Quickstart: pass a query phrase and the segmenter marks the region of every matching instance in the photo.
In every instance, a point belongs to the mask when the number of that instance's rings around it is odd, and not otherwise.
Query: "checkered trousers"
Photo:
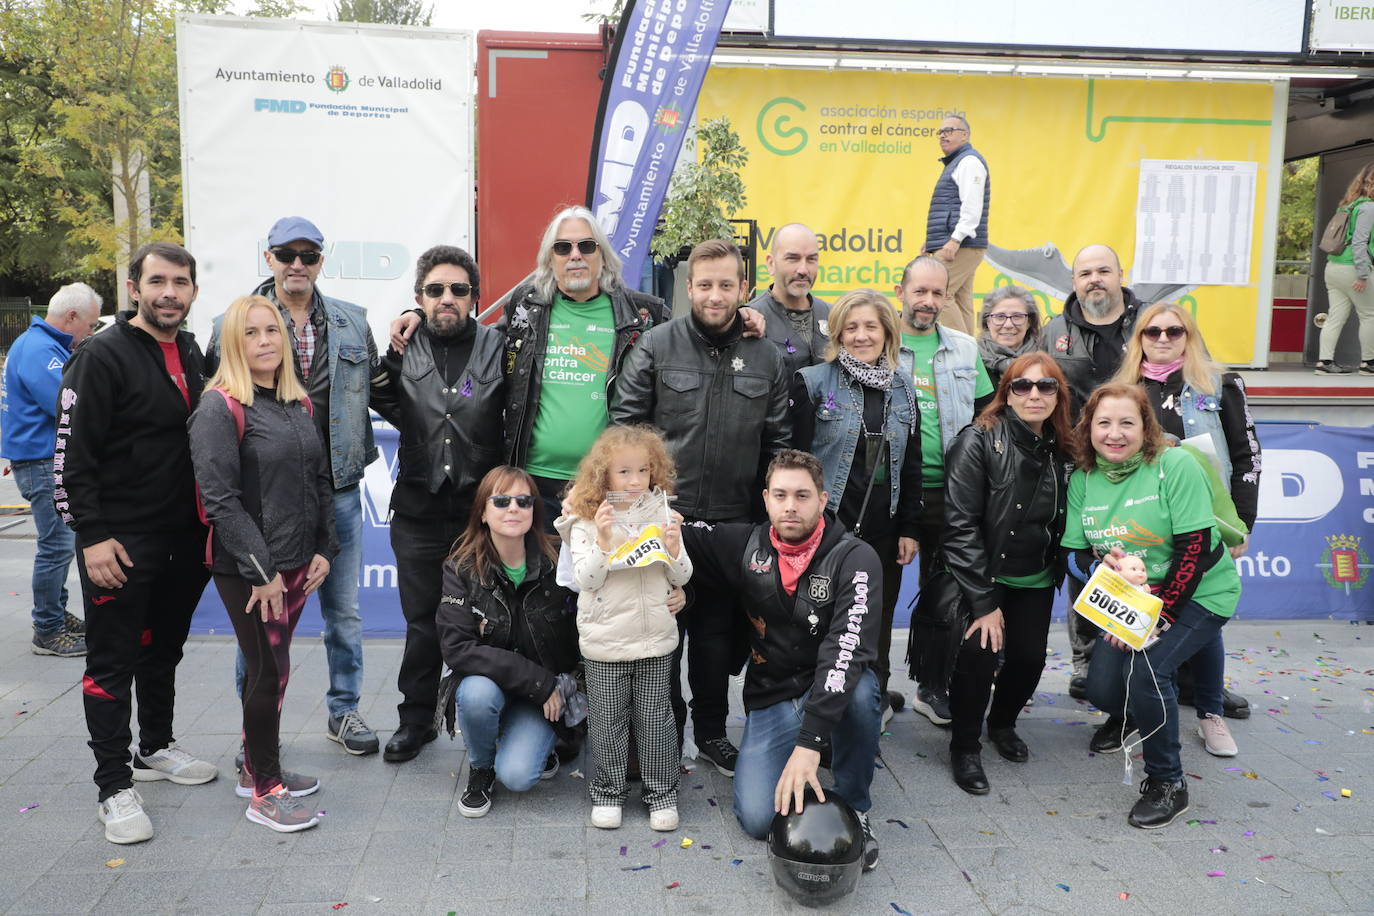
[[[676,727],[670,703],[672,653],[663,656],[626,661],[584,661],[589,704],[588,733],[596,765],[588,788],[593,805],[623,805],[627,796],[626,769],[629,750],[631,717],[643,784],[643,799],[651,810],[676,807],[680,757]]]

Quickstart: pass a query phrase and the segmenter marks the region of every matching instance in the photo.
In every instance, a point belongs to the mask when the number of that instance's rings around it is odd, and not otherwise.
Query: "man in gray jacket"
[[[811,291],[819,275],[819,243],[814,231],[801,223],[789,223],[774,231],[771,249],[766,258],[766,264],[773,281],[767,289],[748,304],[766,317],[765,336],[779,347],[784,360],[786,377],[789,381],[798,369],[823,362],[829,336],[828,319],[830,305],[812,296]]]

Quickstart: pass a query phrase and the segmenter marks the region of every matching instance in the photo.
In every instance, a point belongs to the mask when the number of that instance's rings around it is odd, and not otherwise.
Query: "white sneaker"
[[[1237,755],[1238,748],[1223,718],[1212,714],[1208,714],[1199,720],[1197,735],[1204,740],[1205,749],[1214,756],[1221,757],[1233,757]]]
[[[677,829],[679,825],[679,817],[677,809],[673,807],[651,811],[649,821],[651,829],[662,832],[672,831]]]
[[[617,829],[621,826],[622,818],[622,810],[620,806],[610,805],[596,805],[592,807],[591,822],[593,826],[602,829]]]
[[[172,744],[147,756],[135,752],[132,768],[133,779],[137,781],[156,781],[165,779],[181,785],[200,785],[218,778],[218,768],[213,764],[196,758],[176,745]]]
[[[117,844],[131,844],[146,841],[153,837],[153,829],[150,819],[144,810],[141,796],[134,788],[125,788],[98,805],[98,818],[105,826],[105,836],[108,841]]]

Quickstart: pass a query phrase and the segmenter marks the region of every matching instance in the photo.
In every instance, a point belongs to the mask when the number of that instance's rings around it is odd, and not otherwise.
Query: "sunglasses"
[[[318,251],[298,250],[287,248],[273,248],[270,252],[278,262],[284,265],[291,265],[298,257],[304,266],[312,266],[318,263],[322,257],[322,253]]]
[[[450,289],[456,298],[465,298],[475,291],[475,287],[465,282],[457,282],[447,283],[435,282],[424,285],[422,289],[423,294],[428,298],[437,299],[443,296],[445,289]]]
[[[1009,384],[1009,388],[1012,393],[1022,396],[1028,395],[1034,387],[1043,395],[1056,394],[1060,385],[1055,378],[1042,378],[1035,381],[1025,377],[1019,377],[1012,380]]]
[[[1029,316],[1025,312],[1019,313],[991,313],[988,317],[991,323],[998,324],[1010,324],[1018,326],[1027,322]]]
[[[956,132],[961,132],[965,129],[954,127],[945,127],[937,130],[937,137],[943,137],[948,136]]]
[[[1174,325],[1166,328],[1162,328],[1155,326],[1146,327],[1142,329],[1141,335],[1151,340],[1158,340],[1162,335],[1169,340],[1176,340],[1186,335],[1186,328],[1180,325]]]
[[[558,240],[553,243],[552,250],[557,256],[564,257],[570,255],[575,244],[579,253],[585,256],[590,255],[598,250],[599,244],[595,239],[585,238],[574,243],[568,240]]]
[[[513,496],[505,494],[496,494],[489,497],[492,504],[499,509],[507,509],[513,500],[516,506],[521,509],[530,509],[534,505],[535,499],[531,494],[522,494],[517,496]]]

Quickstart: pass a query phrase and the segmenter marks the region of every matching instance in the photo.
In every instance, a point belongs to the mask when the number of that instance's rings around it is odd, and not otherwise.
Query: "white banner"
[[[267,231],[279,217],[298,214],[314,222],[323,233],[325,260],[317,285],[323,293],[366,307],[377,345],[385,349],[389,319],[413,304],[414,262],[422,251],[441,242],[471,249],[473,169],[472,121],[474,104],[473,39],[469,32],[382,26],[184,15],[178,21],[178,47],[186,245],[197,258],[200,293],[189,324],[204,345],[214,316],[270,276],[264,258]]]
[[[769,28],[769,0],[732,0],[722,28],[723,32],[748,32],[767,33]]]
[[[1141,159],[1136,216],[1136,245],[1130,280],[1135,284],[1224,285],[1249,285],[1258,162],[1247,161],[1166,160]]]
[[[1314,51],[1374,51],[1374,1],[1354,2],[1347,0],[1312,0],[1311,26],[1309,37],[1309,48]]]

